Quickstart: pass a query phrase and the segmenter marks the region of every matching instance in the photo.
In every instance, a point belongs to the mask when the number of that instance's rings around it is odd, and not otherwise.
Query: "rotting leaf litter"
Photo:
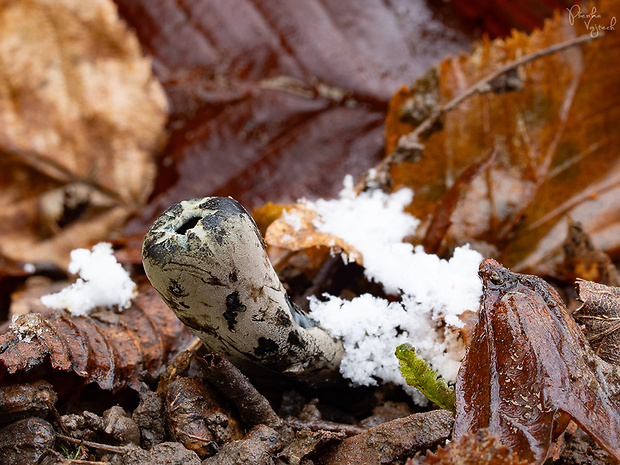
[[[0,138],[8,188],[3,190],[7,230],[0,257],[14,257],[2,267],[2,305],[13,299],[0,339],[0,463],[124,463],[228,464],[249,461],[262,464],[439,463],[530,464],[553,458],[561,464],[580,463],[567,442],[582,436],[585,461],[619,459],[618,288],[582,280],[577,282],[583,306],[572,317],[551,285],[535,276],[514,273],[489,259],[480,266],[485,295],[476,319],[480,282],[475,272],[482,256],[498,258],[509,266],[571,285],[576,277],[617,284],[617,201],[617,133],[608,123],[617,120],[617,33],[593,41],[559,14],[532,35],[518,32],[497,41],[483,40],[472,53],[446,59],[414,87],[396,92],[388,113],[386,159],[355,183],[351,176],[340,200],[268,205],[254,212],[263,237],[250,226],[251,240],[237,234],[236,253],[248,246],[265,253],[228,260],[230,251],[220,254],[216,273],[200,260],[175,262],[193,277],[178,276],[158,288],[191,329],[208,329],[205,339],[223,353],[207,352],[195,338],[189,351],[178,353],[193,337],[145,281],[139,251],[145,224],[181,197],[241,196],[246,208],[310,193],[335,193],[342,171],[366,169],[351,163],[355,155],[369,163],[379,159],[387,100],[397,87],[414,79],[411,38],[394,41],[418,11],[385,3],[362,9],[345,1],[327,5],[308,0],[301,9],[280,1],[274,9],[243,0],[204,12],[205,2],[115,1],[128,26],[120,25],[112,0],[101,0],[114,50],[92,48],[93,56],[78,53],[55,75],[55,56],[33,55],[33,71],[6,95],[12,106],[0,107],[0,118],[24,109],[31,116],[14,119],[4,129],[19,128],[30,137]],[[62,264],[69,245],[101,237],[116,240],[118,257],[140,285],[134,305],[124,309],[98,308],[89,316],[72,316],[27,299],[35,288],[56,291],[44,263],[19,261],[46,257]],[[392,344],[386,352],[377,342],[385,336],[412,344],[428,363],[417,370],[430,398],[449,409],[453,391],[435,373],[456,379],[456,414],[427,405],[404,385]],[[205,202],[201,207],[216,214],[183,218],[175,231],[181,242],[171,257],[197,238],[202,220],[212,220],[213,240],[203,241],[201,253],[216,254],[227,235],[217,204]],[[68,107],[31,105],[59,83],[57,76],[75,76],[85,69],[96,75],[115,62],[108,83],[81,89],[68,96]],[[337,352],[324,374],[316,343],[305,332],[334,331],[333,312],[348,312],[346,323],[317,346]],[[275,262],[272,284],[243,293],[240,282],[269,264]],[[335,227],[348,216],[378,234],[366,243]],[[132,71],[140,89],[131,100],[105,90]],[[341,344],[359,357],[342,358],[363,374],[352,388],[339,367]],[[104,111],[114,126],[107,130],[96,104],[124,103],[122,111]],[[171,105],[167,132],[162,131],[166,111],[154,74],[159,79]],[[618,0],[602,1],[598,9],[606,21],[618,8]],[[169,134],[170,142],[160,155],[156,190],[151,192],[158,149]],[[0,46],[6,65],[28,63]],[[8,1],[0,16],[19,13],[23,5]],[[414,274],[402,266],[414,253],[420,261]],[[389,53],[381,53],[386,24],[391,25]],[[277,289],[277,305],[256,297]],[[432,305],[420,306],[432,289],[440,298]],[[137,46],[138,40],[153,61],[153,74]],[[57,18],[72,0],[65,0],[47,18]],[[418,325],[400,318],[414,308]],[[456,263],[468,255],[468,277]],[[33,102],[23,90],[37,82]],[[214,311],[196,316],[191,313],[201,305]],[[34,17],[48,35],[50,22]],[[126,63],[115,56],[125,49],[130,58]],[[73,120],[76,107],[79,125],[55,124]],[[402,213],[406,205],[420,220]],[[194,290],[205,287],[212,300]]]

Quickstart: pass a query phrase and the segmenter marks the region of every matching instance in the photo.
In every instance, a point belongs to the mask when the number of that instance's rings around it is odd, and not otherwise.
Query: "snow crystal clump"
[[[284,221],[292,227],[295,232],[297,232],[301,230],[302,226],[302,222],[301,218],[294,214],[292,214],[285,209],[282,213],[282,217]]]
[[[97,306],[127,308],[136,294],[136,286],[129,275],[117,261],[113,254],[112,246],[108,243],[100,243],[92,247],[92,252],[87,249],[76,249],[71,252],[71,261],[68,268],[69,272],[80,276],[75,283],[55,294],[49,294],[41,297],[42,304],[54,309],[66,309],[75,315],[87,315]]]
[[[458,315],[468,310],[476,311],[482,294],[482,285],[477,273],[482,256],[467,246],[457,248],[450,260],[441,259],[435,255],[425,253],[421,246],[415,247],[402,241],[414,232],[420,221],[403,211],[413,198],[411,189],[402,189],[392,194],[387,194],[379,190],[366,191],[356,196],[353,192],[351,180],[347,178],[339,199],[305,202],[317,212],[315,227],[320,231],[338,236],[361,253],[367,278],[381,284],[387,293],[400,296],[400,302],[391,302],[368,294],[346,301],[334,296],[324,295],[322,301],[315,297],[310,299],[311,316],[322,327],[343,341],[345,353],[341,366],[341,373],[357,385],[375,385],[379,381],[407,385],[400,374],[394,351],[398,345],[409,341],[416,349],[417,353],[430,363],[433,369],[449,381],[454,381],[465,350],[463,343],[457,338],[455,329],[464,326]]]

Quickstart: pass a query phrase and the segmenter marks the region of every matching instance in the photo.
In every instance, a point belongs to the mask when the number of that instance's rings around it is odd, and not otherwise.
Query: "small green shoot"
[[[407,343],[397,347],[395,356],[399,359],[401,375],[406,379],[407,384],[420,390],[427,399],[436,404],[441,408],[455,413],[455,393],[454,386],[449,386],[446,381],[431,370],[427,362],[415,353],[415,348]]]

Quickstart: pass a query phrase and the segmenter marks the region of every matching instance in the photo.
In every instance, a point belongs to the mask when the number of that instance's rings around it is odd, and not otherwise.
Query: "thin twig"
[[[209,383],[218,389],[234,406],[244,421],[252,426],[262,423],[275,429],[282,426],[283,421],[273,409],[266,398],[258,392],[247,377],[230,362],[219,354],[209,353],[203,357],[202,369]]]
[[[82,445],[110,452],[123,454],[128,453],[131,449],[127,447],[123,446],[115,446],[79,439],[66,435],[57,433],[57,438],[61,440],[75,444]]]
[[[304,421],[294,417],[286,418],[286,423],[292,428],[296,430],[306,428],[312,431],[322,430],[334,432],[343,432],[348,436],[352,436],[366,432],[369,429],[358,426],[349,424],[338,423],[329,421],[321,420]]]
[[[106,461],[95,461],[78,459],[74,459],[64,456],[56,451],[52,449],[48,449],[45,453],[40,456],[35,465],[38,465],[43,462],[44,459],[52,454],[57,461],[56,463],[60,463],[62,465],[70,465],[74,464],[87,465],[110,465],[110,462]]]
[[[56,421],[59,425],[64,434],[69,434],[69,431],[63,421],[61,416],[55,406],[50,400],[46,400],[46,403],[52,415]]]
[[[264,396],[259,392],[242,372],[224,357],[216,353],[208,353],[202,359],[202,369],[207,381],[226,397],[237,411],[244,422],[251,426],[263,424],[272,428],[279,433],[281,442],[286,445],[293,438],[293,432],[283,419],[278,416]]]
[[[368,173],[363,182],[364,188],[368,187],[369,181],[375,178],[381,179],[385,178],[390,166],[396,162],[401,155],[398,149],[413,149],[421,153],[424,147],[419,140],[422,134],[428,131],[448,112],[452,110],[462,102],[474,95],[493,91],[491,84],[500,77],[517,69],[521,66],[538,59],[578,45],[588,43],[595,39],[589,34],[584,34],[577,37],[548,47],[523,56],[506,64],[480,80],[446,103],[433,110],[429,116],[424,120],[411,132],[400,137],[397,149],[388,155],[372,169],[373,177]]]
[[[516,69],[521,66],[545,56],[553,54],[574,46],[590,42],[595,39],[589,34],[584,34],[573,39],[568,40],[531,53],[510,62],[485,77],[448,102],[438,108],[411,133],[403,137],[417,141],[420,135],[432,127],[444,114],[453,109],[464,100],[474,95],[489,92],[493,89],[490,84],[501,76],[506,74]]]

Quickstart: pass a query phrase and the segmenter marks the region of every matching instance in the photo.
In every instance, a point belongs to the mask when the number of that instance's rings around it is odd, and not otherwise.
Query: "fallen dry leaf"
[[[14,258],[32,261],[51,260],[65,265],[71,249],[108,237],[145,203],[153,187],[156,173],[156,155],[164,139],[163,129],[167,117],[165,96],[158,82],[152,77],[151,62],[143,56],[136,38],[119,19],[112,0],[89,1],[65,0],[57,2],[0,0],[0,184],[0,221],[4,225],[0,235],[4,253]]]
[[[33,313],[17,316],[7,333],[0,335],[0,383],[12,383],[21,378],[27,379],[31,372],[39,379],[46,376],[39,369],[47,370],[47,376],[52,376],[49,368],[63,372],[72,372],[83,378],[86,383],[95,382],[103,389],[116,391],[124,387],[140,390],[140,374],[144,371],[154,373],[162,367],[172,353],[177,351],[192,338],[191,333],[168,308],[151,286],[144,284],[139,289],[139,293],[130,308],[120,313],[101,311],[89,317],[73,316],[61,311],[47,314]]]
[[[266,228],[265,241],[271,248],[276,247],[291,252],[297,252],[301,250],[321,247],[329,250],[334,253],[345,253],[350,260],[362,264],[363,257],[357,250],[337,236],[319,231],[315,227],[314,223],[317,219],[317,214],[315,210],[302,203],[298,203],[286,207],[281,211],[281,215]],[[277,269],[278,260],[274,250],[270,250],[270,258],[276,258],[274,265]],[[264,210],[260,209],[254,212],[255,216],[260,216]]]
[[[554,10],[564,11],[564,7],[569,7],[575,4],[574,0],[522,0],[518,1],[506,0],[498,0],[491,3],[484,0],[452,0],[455,10],[465,17],[483,24],[483,30],[493,37],[504,36],[513,28],[521,30],[530,30],[540,26],[540,18],[552,17]]]
[[[553,436],[563,431],[567,424],[567,415],[589,433],[595,441],[616,458],[620,460],[620,404],[616,396],[620,389],[620,371],[596,356],[555,290],[540,278],[511,272],[492,259],[487,259],[480,265],[480,274],[485,288],[477,326],[458,374],[456,385],[457,409],[453,438],[458,440],[468,433],[484,428],[519,455],[522,459],[542,464],[549,455]]]
[[[620,287],[614,287],[580,279],[577,282],[579,298],[583,303],[572,315],[578,323],[584,325],[584,332],[593,350],[604,360],[616,366],[620,365]]]
[[[451,441],[445,448],[439,447],[436,453],[428,452],[425,458],[409,460],[406,465],[420,465],[424,464],[429,465],[528,465],[528,461],[519,459],[518,455],[499,442],[497,437],[492,436],[487,429],[480,429],[474,432],[469,432],[456,441]]]
[[[611,286],[616,286],[620,285],[620,279],[617,269],[608,255],[594,246],[590,237],[580,223],[575,222],[569,217],[568,224],[568,233],[563,245],[564,259],[558,266],[556,275],[566,282],[573,283],[579,278],[589,281],[593,281]]]
[[[457,29],[440,21],[424,0],[391,3],[373,0],[362,3],[354,1],[324,2],[310,0],[297,4],[282,0],[267,3],[244,0],[217,2],[206,0],[183,2],[171,0],[116,0],[123,17],[136,31],[144,48],[153,56],[155,71],[171,102],[170,141],[164,153],[154,199],[148,209],[128,227],[128,232],[145,231],[161,211],[179,200],[210,195],[233,196],[250,210],[267,202],[293,202],[302,197],[332,196],[338,192],[345,174],[357,175],[380,160],[384,147],[384,119],[390,97],[401,85],[423,74],[428,67],[446,55],[469,47],[470,39]]]
[[[443,104],[463,93],[477,82],[509,62],[587,33],[582,21],[575,19],[572,25],[565,9],[542,29],[529,35],[517,31],[505,40],[483,40],[471,54],[446,59],[411,89],[404,88],[393,97],[387,121],[387,152],[408,151],[413,160],[395,164],[391,171],[395,188],[403,185],[413,188],[415,196],[409,211],[426,222],[419,228],[420,242],[436,205],[463,171],[495,152],[495,162],[474,179],[451,216],[452,223],[444,245],[449,247],[467,242],[485,242],[499,249],[501,260],[517,270],[553,275],[565,236],[568,216],[582,223],[596,245],[614,257],[620,249],[620,213],[617,200],[620,190],[620,160],[617,156],[620,137],[612,122],[620,118],[619,95],[620,73],[610,67],[610,63],[620,63],[620,35],[612,31],[592,42],[532,61],[504,77],[496,91],[472,96],[447,113],[440,122],[443,127],[420,139],[425,148],[418,154],[412,145],[407,149],[407,137],[420,123],[412,115],[425,115],[420,103],[431,102],[431,109]],[[597,10],[602,16],[598,21],[599,26],[608,26],[620,8],[618,0],[600,2]]]

